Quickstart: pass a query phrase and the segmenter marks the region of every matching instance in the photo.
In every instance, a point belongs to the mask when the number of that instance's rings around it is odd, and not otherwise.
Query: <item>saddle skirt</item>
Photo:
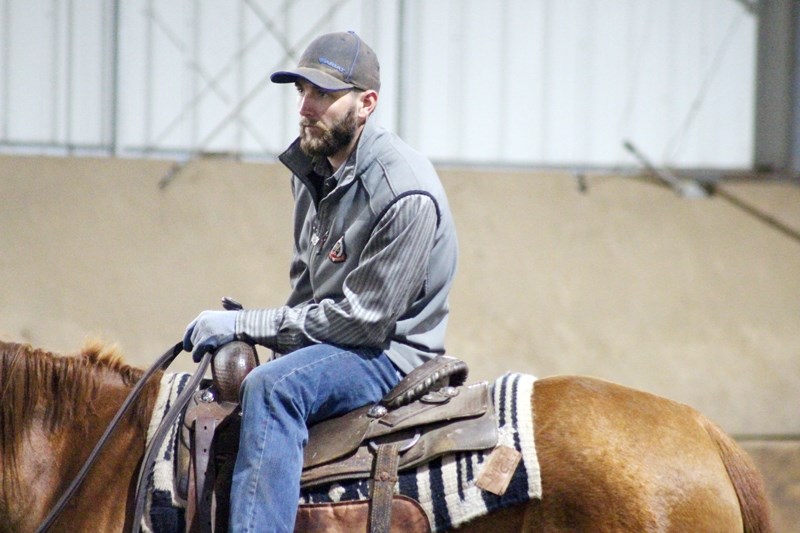
[[[306,488],[344,479],[365,478],[371,475],[378,445],[390,443],[400,443],[399,471],[428,462],[442,455],[465,451],[490,449],[496,445],[498,436],[488,384],[484,382],[472,386],[449,387],[426,394],[416,401],[392,410],[366,406],[343,416],[318,423],[309,429],[309,439],[304,451],[304,467],[300,487]]]
[[[407,466],[401,466],[394,494],[417,501],[427,516],[432,531],[447,531],[490,512],[540,498],[542,492],[539,465],[535,447],[532,405],[535,377],[517,373],[510,373],[502,376],[486,388],[484,384],[461,388],[473,391],[487,391],[490,395],[493,415],[486,418],[495,426],[491,433],[496,436],[496,441],[488,447],[449,452],[421,462],[407,459]],[[301,493],[301,505],[324,504],[363,500],[370,498],[372,483],[368,476],[360,475],[325,483],[306,483]],[[303,476],[310,477],[307,469]]]

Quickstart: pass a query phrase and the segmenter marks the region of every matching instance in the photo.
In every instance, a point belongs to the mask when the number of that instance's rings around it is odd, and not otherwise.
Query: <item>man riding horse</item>
[[[297,90],[301,134],[278,159],[291,171],[294,200],[294,252],[290,270],[291,290],[286,306],[268,309],[204,311],[187,327],[183,346],[198,360],[205,354],[236,338],[271,348],[276,357],[249,373],[241,388],[242,425],[231,493],[230,520],[231,531],[293,531],[298,504],[298,494],[309,425],[379,401],[407,372],[443,353],[449,295],[458,255],[455,230],[445,192],[431,163],[394,134],[379,127],[371,117],[379,100],[380,79],[379,64],[374,51],[352,31],[322,35],[308,46],[295,69],[276,72],[270,77],[274,83],[294,83]]]

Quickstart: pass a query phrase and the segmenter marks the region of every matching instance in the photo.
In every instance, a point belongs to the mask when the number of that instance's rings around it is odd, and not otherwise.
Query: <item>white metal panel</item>
[[[192,4],[184,2],[159,2],[151,0],[134,0],[121,3],[121,19],[120,42],[126,44],[120,48],[120,142],[122,146],[143,149],[154,147],[186,147],[193,134],[197,110],[192,109],[185,113],[182,97],[190,92],[192,71],[188,68],[192,43],[191,36],[186,30],[194,24]],[[177,114],[181,120],[174,120]]]
[[[268,82],[270,72],[293,65],[310,39],[326,31],[354,29],[372,45],[381,60],[383,84],[376,119],[437,160],[482,163],[615,166],[635,163],[621,145],[628,138],[659,163],[682,167],[748,167],[752,163],[755,74],[756,21],[741,3],[724,0],[270,0],[69,0],[4,0],[0,16],[3,37],[0,52],[0,145],[101,146],[131,154],[161,152],[187,154],[204,151],[275,155],[296,135],[297,125],[294,90]],[[113,6],[119,5],[119,26],[114,28]],[[112,46],[115,35],[119,44],[118,65]]]
[[[0,108],[3,139],[21,144],[70,146],[74,144],[98,145],[103,137],[108,135],[108,94],[111,78],[111,72],[108,53],[111,34],[109,11],[104,0],[84,0],[80,2],[63,2],[52,0],[33,0],[26,2],[6,2],[0,14],[0,25],[3,29],[2,50],[2,104]]]
[[[455,153],[456,140],[460,135],[457,118],[458,102],[463,78],[450,58],[449,44],[457,30],[457,20],[454,12],[460,12],[456,0],[449,2],[430,2],[423,12],[423,6],[416,2],[408,6],[408,17],[405,22],[404,35],[405,71],[399,74],[404,80],[402,85],[403,91],[399,96],[404,101],[403,131],[407,139],[413,144],[424,147],[425,152],[433,157],[440,157],[444,154]]]
[[[498,9],[488,11],[484,8],[485,2],[478,0],[472,0],[461,3],[462,14],[458,31],[462,46],[450,52],[457,65],[455,90],[459,96],[456,113],[458,130],[469,133],[458,137],[457,154],[471,154],[476,160],[489,159],[499,160],[502,149],[505,126],[498,103],[505,98],[505,80],[509,79],[508,64],[504,51],[510,47],[504,30],[508,21],[503,2],[498,2]],[[481,73],[482,83],[465,83],[459,72]],[[480,35],[492,35],[491,39],[483,39]],[[465,113],[471,107],[475,113]],[[493,105],[482,105],[490,101]]]
[[[69,145],[100,146],[110,138],[114,107],[112,90],[113,74],[113,12],[109,3],[103,0],[83,0],[76,2],[59,2],[71,8],[65,15],[65,44],[61,52],[62,56],[64,82],[63,101],[63,124],[60,128],[59,138]]]
[[[123,3],[123,40],[126,44],[121,64],[123,80],[145,80],[142,90],[121,94],[121,107],[123,115],[122,144],[133,150],[170,151],[225,151],[252,153],[277,153],[288,143],[297,131],[294,88],[271,84],[268,80],[270,72],[294,65],[307,44],[320,33],[353,28],[368,40],[378,33],[387,6],[391,8],[394,3],[386,2],[381,5],[346,0],[278,2],[250,0],[221,2],[184,0],[165,3],[141,0]],[[395,28],[396,20],[386,16]],[[371,29],[362,29],[366,22]]]
[[[507,15],[506,26],[504,75],[501,81],[499,97],[501,104],[497,118],[502,134],[500,146],[503,161],[518,163],[544,159],[543,149],[546,136],[545,127],[544,85],[538,73],[543,70],[545,58],[543,51],[542,39],[545,33],[542,27],[544,3],[526,0],[508,0],[503,10]]]
[[[595,0],[482,1],[413,0],[408,21],[416,35],[404,75],[420,82],[410,92],[409,114],[404,119],[409,140],[437,158],[474,161],[536,163],[558,165],[581,163],[606,166],[631,162],[621,146],[629,138],[660,162],[680,166],[748,166],[751,160],[754,77],[755,21],[740,4],[726,0],[620,0],[612,2]]]
[[[635,51],[636,72],[631,74],[629,96],[630,113],[624,119],[622,135],[637,139],[637,144],[662,162],[679,166],[748,166],[752,156],[752,119],[754,96],[754,73],[755,23],[741,5],[732,2],[711,1],[674,0],[668,3],[659,2],[641,3],[630,28],[640,28],[629,44]],[[720,140],[727,138],[728,147],[722,152],[718,148]]]
[[[7,92],[5,109],[7,114],[4,120],[8,138],[23,142],[51,142],[57,140],[55,126],[57,84],[57,67],[55,54],[56,42],[56,15],[53,9],[53,3],[47,0],[32,0],[28,2],[11,2],[6,11],[8,18],[3,24],[8,34],[4,44],[7,48],[6,55],[8,63],[5,67]]]

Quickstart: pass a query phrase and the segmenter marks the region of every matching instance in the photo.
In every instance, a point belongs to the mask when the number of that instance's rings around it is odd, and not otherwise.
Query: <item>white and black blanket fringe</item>
[[[535,378],[529,375],[509,372],[497,379],[491,390],[497,416],[499,433],[499,445],[512,447],[522,453],[522,458],[504,494],[500,496],[482,490],[476,486],[476,480],[491,450],[462,453],[439,458],[421,467],[400,473],[396,492],[417,500],[425,511],[434,532],[446,531],[485,514],[541,497],[541,478],[534,440],[533,415],[531,407]],[[322,503],[366,499],[369,492],[368,479],[330,485],[302,492],[301,503]]]
[[[181,420],[179,420],[171,429],[158,453],[153,472],[149,473],[147,497],[141,527],[142,533],[175,533],[185,531],[185,512],[186,502],[176,498],[174,487],[175,471],[175,453]],[[161,421],[191,378],[190,373],[169,373],[162,377],[159,392],[148,429],[146,441],[148,445],[160,425]]]

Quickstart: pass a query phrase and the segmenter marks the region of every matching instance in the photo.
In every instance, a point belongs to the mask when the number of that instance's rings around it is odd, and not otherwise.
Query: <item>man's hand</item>
[[[193,351],[193,360],[198,363],[207,352],[215,350],[223,345],[236,340],[236,333],[235,328],[238,311],[229,311],[204,311],[193,321],[189,325],[186,330],[183,341],[183,348],[187,351]]]

